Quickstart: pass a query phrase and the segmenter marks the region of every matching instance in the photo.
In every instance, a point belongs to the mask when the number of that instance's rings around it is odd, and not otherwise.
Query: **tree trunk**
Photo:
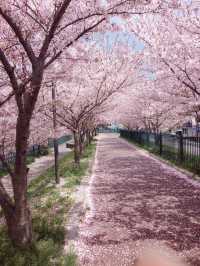
[[[10,238],[15,246],[20,248],[25,249],[29,248],[32,244],[33,239],[32,228],[32,223],[31,214],[28,203],[27,195],[28,179],[27,181],[28,169],[26,163],[27,153],[30,125],[30,123],[38,95],[42,80],[42,72],[40,66],[36,68],[33,76],[31,85],[34,89],[34,93],[26,92],[23,96],[19,95],[16,96],[16,100],[18,105],[18,116],[16,128],[16,157],[14,170],[14,174],[12,178],[12,182],[14,197],[14,207],[12,212],[5,210],[5,215],[7,223],[8,231]],[[24,100],[24,106],[22,103]]]
[[[27,200],[21,200],[20,203],[16,204],[14,208],[11,210],[8,209],[4,210],[6,221],[7,222],[8,234],[14,246],[19,247],[17,248],[25,249],[30,247],[32,243],[32,222],[30,210],[28,205]]]
[[[89,143],[90,145],[93,139],[92,133],[93,132],[89,131]]]
[[[84,144],[81,140],[79,143],[80,157],[83,153],[84,147]]]
[[[97,129],[95,127],[94,132],[94,136],[97,136]]]
[[[85,145],[85,133],[81,133],[83,134],[80,134],[79,147],[80,151],[80,155],[84,154],[83,153],[83,152]]]
[[[88,146],[90,143],[90,134],[89,130],[87,130],[86,135],[86,142]]]
[[[1,204],[4,212],[7,224],[8,232],[10,238],[13,243],[13,245],[22,248],[28,248],[32,243],[32,224],[30,210],[28,205],[27,194],[27,179],[28,169],[26,165],[26,160],[28,143],[29,133],[30,117],[24,113],[20,113],[18,117],[16,129],[16,156],[14,174],[12,177],[12,183],[13,187],[14,199],[13,205],[9,204]]]
[[[79,167],[80,165],[80,149],[79,136],[78,132],[74,132],[73,135],[74,133],[74,159],[75,165]]]
[[[28,169],[26,165],[27,152],[30,126],[30,123],[35,106],[37,100],[43,77],[44,67],[44,59],[36,61],[36,57],[33,66],[33,72],[31,78],[31,90],[27,89],[24,93],[16,93],[15,98],[18,109],[17,121],[16,130],[16,141],[15,145],[16,151],[16,156],[14,170],[11,176],[14,198],[8,202],[9,195],[4,196],[5,192],[3,187],[1,187],[0,199],[0,203],[2,207],[5,217],[9,236],[12,241],[14,246],[25,249],[29,248],[32,244],[32,226],[31,215],[28,203],[27,194],[27,188],[28,184],[27,179]]]

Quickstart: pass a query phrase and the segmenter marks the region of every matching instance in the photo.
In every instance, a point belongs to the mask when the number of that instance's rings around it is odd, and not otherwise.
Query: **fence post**
[[[142,144],[142,133],[143,132],[139,131],[139,144]]]
[[[161,132],[160,131],[159,138],[159,154],[162,155],[163,149],[163,142],[162,137],[163,137]]]
[[[33,154],[31,155],[35,156],[35,145],[33,145],[32,148],[32,152]]]
[[[146,131],[146,143],[149,147],[149,131]]]
[[[177,131],[176,134],[177,132],[179,143],[179,152],[178,157],[180,158],[178,158],[180,162],[180,163],[184,161],[184,156],[183,141],[183,136],[182,131]]]

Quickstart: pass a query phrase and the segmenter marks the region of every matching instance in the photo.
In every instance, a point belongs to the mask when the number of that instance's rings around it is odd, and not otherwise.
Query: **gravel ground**
[[[196,182],[192,182],[188,177],[169,166],[152,157],[146,153],[138,149],[124,140],[113,134],[101,134],[98,143],[93,174],[90,181],[89,199],[90,211],[88,212],[84,221],[81,225],[78,239],[75,245],[76,250],[79,256],[79,264],[91,266],[129,266],[133,265],[134,260],[138,253],[145,243],[155,244],[166,244],[188,259],[192,266],[200,266],[200,185]]]

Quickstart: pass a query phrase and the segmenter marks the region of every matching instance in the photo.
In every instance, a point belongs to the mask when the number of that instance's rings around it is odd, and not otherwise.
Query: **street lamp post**
[[[54,135],[53,139],[54,151],[54,157],[55,165],[54,163],[55,169],[55,180],[58,185],[60,182],[58,171],[58,157],[59,153],[58,146],[58,142],[56,136],[57,121],[56,120],[56,96],[55,89],[55,85],[52,81],[52,87],[51,85],[52,91],[52,105],[53,109],[52,107],[53,119],[53,125]]]

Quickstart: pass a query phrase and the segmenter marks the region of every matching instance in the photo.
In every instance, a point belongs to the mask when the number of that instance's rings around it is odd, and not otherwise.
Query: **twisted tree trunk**
[[[27,157],[28,141],[29,137],[30,123],[35,105],[37,100],[38,95],[42,80],[43,72],[40,65],[34,69],[34,72],[31,85],[34,89],[34,94],[29,91],[25,92],[24,95],[16,95],[16,100],[18,107],[18,115],[16,129],[16,157],[14,171],[11,177],[13,189],[13,203],[8,201],[5,205],[1,200],[0,203],[4,212],[7,224],[9,237],[12,241],[14,246],[25,249],[25,248],[29,248],[32,244],[33,239],[32,226],[32,219],[27,197],[28,182],[27,178],[28,170],[26,162]]]
[[[29,133],[30,120],[28,114],[21,112],[23,113],[19,113],[16,130],[16,156],[14,173],[12,177],[13,193],[13,200],[8,200],[5,202],[1,202],[2,207],[5,215],[8,231],[9,236],[14,245],[21,248],[26,248],[30,246],[32,242],[32,226],[31,215],[28,203],[27,194],[27,179],[28,169],[26,165],[26,160],[28,143]]]

